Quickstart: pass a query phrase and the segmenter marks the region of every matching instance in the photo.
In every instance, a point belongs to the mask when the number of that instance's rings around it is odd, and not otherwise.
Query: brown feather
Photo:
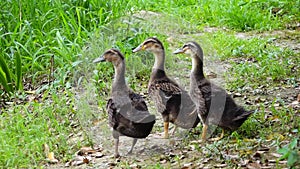
[[[162,114],[164,121],[168,121],[173,123],[183,128],[189,128],[196,127],[200,120],[198,116],[196,111],[194,111],[196,108],[188,93],[185,90],[181,89],[179,85],[175,82],[168,78],[163,70],[153,70],[148,87],[148,91],[150,96],[154,102],[158,112]]]

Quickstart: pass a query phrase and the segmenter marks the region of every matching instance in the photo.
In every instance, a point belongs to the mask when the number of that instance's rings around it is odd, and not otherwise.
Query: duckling
[[[205,78],[203,71],[203,51],[201,47],[195,42],[188,42],[183,45],[183,47],[173,52],[175,54],[184,53],[190,55],[192,59],[192,68],[190,76],[190,94],[197,107],[201,120],[203,124],[202,135],[201,137],[203,141],[205,141],[208,127],[211,124],[216,125],[222,128],[222,132],[220,137],[213,138],[210,140],[216,141],[222,139],[224,135],[224,130],[235,130],[240,127],[243,123],[252,113],[252,111],[247,111],[242,107],[236,104],[232,97],[222,88],[216,85]]]
[[[127,136],[133,138],[132,146],[128,153],[131,154],[136,143],[138,138],[146,138],[150,133],[152,129],[155,122],[155,115],[151,115],[148,110],[147,106],[142,96],[138,94],[133,92],[127,85],[125,81],[125,60],[123,55],[118,50],[114,49],[110,49],[106,51],[101,57],[97,58],[93,61],[94,63],[101,62],[105,61],[112,62],[115,72],[111,93],[111,97],[108,101],[106,107],[109,119],[109,124],[113,131],[112,134],[114,139],[115,145],[115,157],[119,157],[118,147],[119,143],[119,136]]]
[[[152,71],[150,79],[148,85],[148,93],[154,102],[158,112],[162,114],[163,119],[164,123],[164,138],[169,138],[169,122],[176,124],[172,133],[172,136],[178,126],[185,129],[195,128],[200,121],[198,116],[196,107],[188,93],[188,92],[181,88],[177,83],[172,80],[166,75],[164,66],[165,62],[165,52],[163,44],[158,39],[154,37],[150,37],[133,50],[133,52],[137,52],[143,50],[145,50],[153,53],[155,57],[155,62]]]

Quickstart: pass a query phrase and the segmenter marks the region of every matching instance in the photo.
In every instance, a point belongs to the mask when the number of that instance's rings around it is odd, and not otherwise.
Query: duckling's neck
[[[114,65],[115,73],[113,82],[112,87],[112,92],[122,90],[124,90],[124,88],[128,88],[127,87],[125,79],[125,64],[123,60],[122,62],[121,62],[116,65]]]
[[[195,56],[192,57],[192,69],[191,74],[200,78],[204,78],[203,67],[203,60],[202,62],[203,57],[199,57],[196,53]]]
[[[159,52],[157,52],[153,53],[155,57],[155,62],[153,68],[154,69],[158,69],[164,71],[165,57],[165,52],[163,51]]]

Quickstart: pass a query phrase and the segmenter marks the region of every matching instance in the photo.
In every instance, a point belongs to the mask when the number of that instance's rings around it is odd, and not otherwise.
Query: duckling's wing
[[[224,107],[227,95],[226,91],[220,87],[212,83],[207,80],[204,80],[200,82],[198,87],[202,94],[203,99],[204,99],[207,110],[216,112],[218,108],[224,109]],[[220,111],[222,112],[224,111],[222,110]],[[200,98],[200,93],[199,96]],[[221,110],[218,110],[219,111]]]
[[[226,91],[223,89],[212,83],[208,80],[207,79],[203,79],[197,82],[199,90],[201,91],[205,105],[205,109],[201,109],[200,113],[203,122],[204,120],[205,122],[206,123],[210,123],[218,125],[219,123],[222,119],[224,111],[226,104]],[[200,94],[197,96],[200,97]],[[205,110],[206,112],[203,111]]]
[[[131,100],[132,110],[131,114],[131,118],[130,120],[135,123],[147,123],[151,122],[146,119],[151,119],[147,117],[151,115],[150,114],[147,107],[146,103],[142,97],[142,96],[133,92],[131,92],[129,93],[129,97]]]
[[[171,97],[176,95],[180,95],[182,92],[179,86],[171,81],[163,80],[157,80],[155,81],[149,85],[148,90],[148,92],[153,101],[154,101],[157,108],[158,112],[162,113],[163,112],[166,110],[166,106],[167,102]]]
[[[142,96],[136,93],[132,92],[129,93],[129,98],[131,99],[132,105],[135,109],[142,111],[144,111],[148,112],[148,109],[145,101]]]
[[[109,99],[106,107],[109,119],[109,125],[115,129],[121,124],[124,125],[130,125],[131,114],[132,108],[130,100],[128,96],[119,96],[121,97],[111,98]]]
[[[125,102],[119,97],[115,99],[109,99],[109,100],[107,104],[107,110],[109,118],[109,125],[115,130],[119,132],[123,135],[135,138],[144,138],[148,136],[151,131],[153,126],[155,122],[155,117],[154,115],[150,115],[148,111],[146,117],[142,112],[144,112],[133,108],[134,107],[130,104],[132,103],[130,98],[128,97],[126,98],[130,101],[129,102]]]
[[[182,89],[175,83],[171,81],[163,80],[158,80],[153,83],[152,83],[150,88],[157,90],[160,90],[164,92],[166,96],[177,95],[182,93]]]
[[[106,106],[106,110],[108,114],[108,117],[109,125],[115,129],[116,129],[119,124],[119,118],[117,117],[118,111],[112,98],[110,98],[107,103]]]
[[[166,109],[166,104],[168,99],[162,91],[158,90],[152,90],[149,94],[155,105],[157,109],[157,111],[161,113],[165,111]]]

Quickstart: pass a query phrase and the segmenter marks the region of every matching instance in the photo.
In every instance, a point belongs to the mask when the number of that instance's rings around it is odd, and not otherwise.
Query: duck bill
[[[174,54],[179,54],[184,53],[184,50],[180,48],[181,49],[177,49],[177,50],[172,53]]]
[[[144,50],[143,47],[143,45],[139,45],[139,46],[132,50],[133,53],[138,52],[142,50]]]
[[[103,62],[106,61],[104,57],[102,56],[99,57],[93,60],[93,63]]]

